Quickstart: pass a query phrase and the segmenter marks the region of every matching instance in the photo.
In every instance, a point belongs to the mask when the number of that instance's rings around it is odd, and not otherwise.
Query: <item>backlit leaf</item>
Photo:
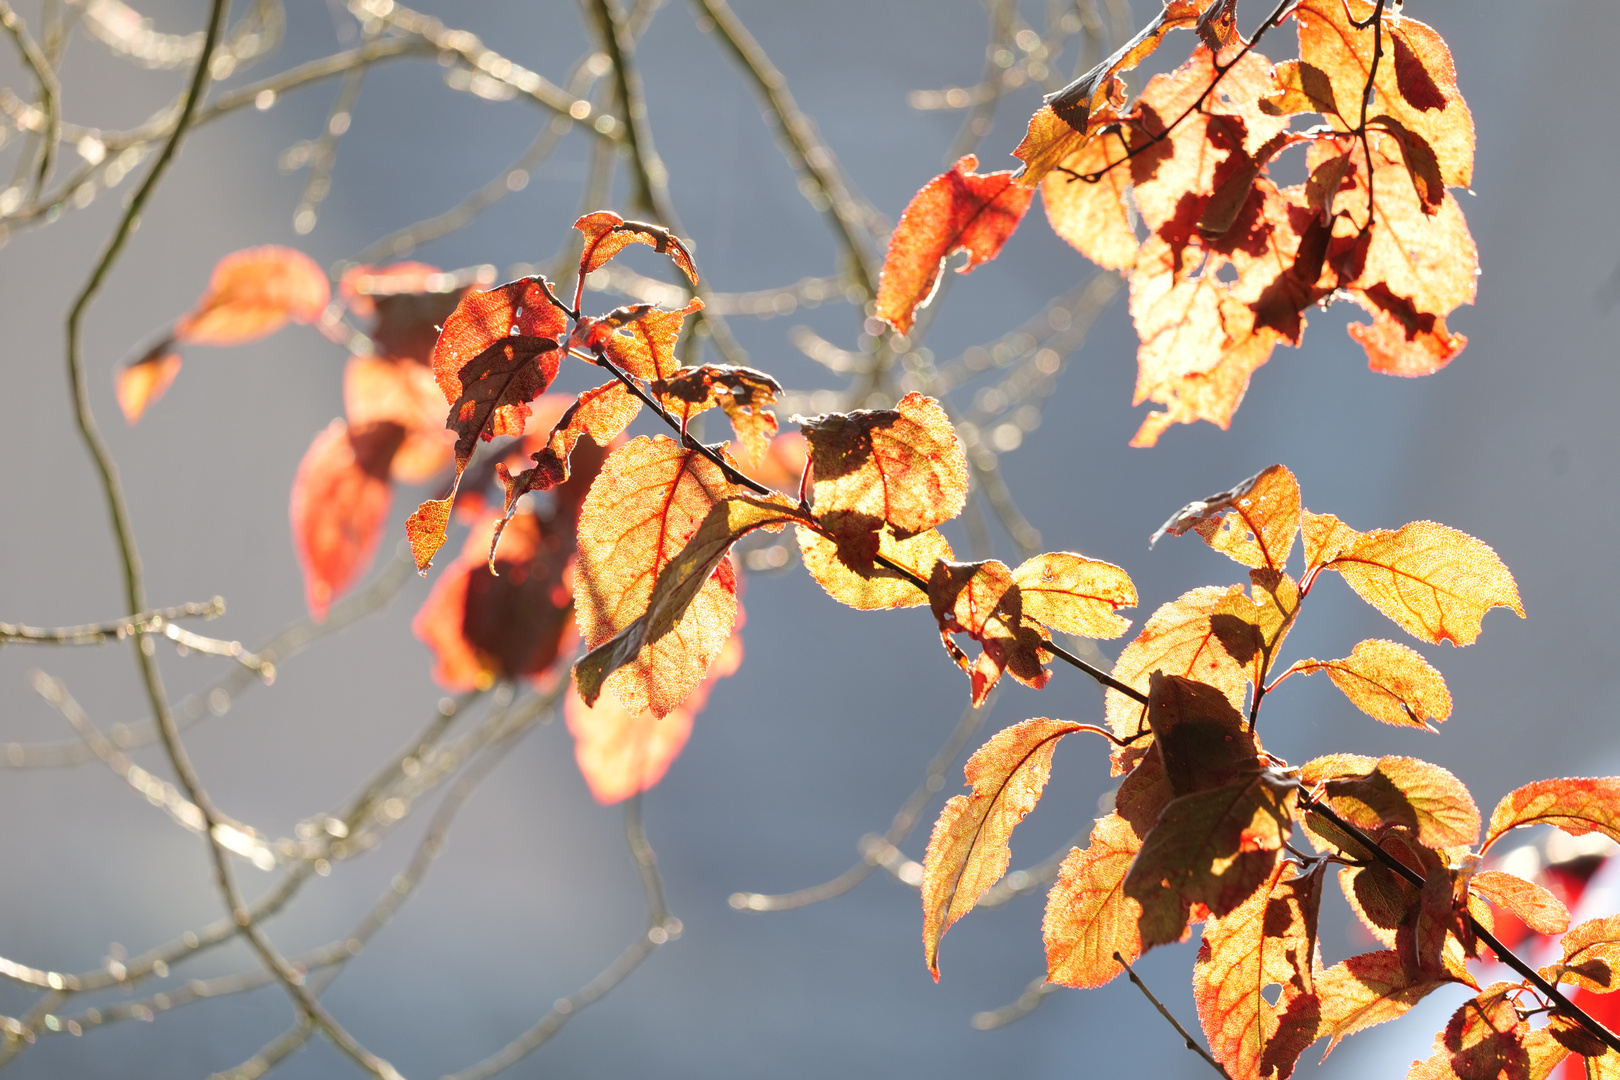
[[[847,543],[860,544],[863,536],[875,552],[877,531],[886,522],[900,538],[932,528],[956,516],[966,503],[969,477],[965,452],[941,406],[933,399],[914,392],[906,395],[891,410],[864,410],[797,419],[809,444],[813,473],[813,496],[816,513],[837,534],[847,562],[853,559]]]
[[[1126,194],[1132,178],[1129,166],[1121,166],[1129,151],[1118,132],[1106,131],[1091,138],[1059,161],[1061,168],[1047,172],[1040,186],[1043,205],[1052,230],[1103,269],[1124,270],[1135,264],[1139,242]],[[1054,116],[1051,122],[1056,125],[1064,124]],[[1036,120],[1030,125],[1033,134]]]
[[[267,246],[239,251],[226,256],[214,267],[209,286],[194,309],[175,322],[174,337],[178,342],[224,346],[242,344],[267,336],[291,320],[307,323],[319,318],[330,300],[330,289],[326,275],[310,257],[287,247]]]
[[[730,636],[736,610],[734,571],[725,556],[732,542],[752,528],[776,525],[798,514],[795,506],[783,498],[781,507],[731,485],[716,464],[675,441],[662,437],[635,439],[611,454],[583,504],[579,521],[579,558],[575,592],[581,633],[592,652],[576,665],[575,678],[586,704],[593,704],[605,682],[633,714],[649,708],[659,717],[671,712],[697,685]]]
[[[1114,678],[1146,694],[1154,671],[1193,679],[1217,687],[1235,707],[1243,706],[1246,684],[1243,668],[1225,651],[1211,627],[1210,617],[1225,596],[1242,593],[1239,585],[1227,589],[1208,587],[1198,588],[1159,608],[1146,622],[1137,637],[1121,653],[1112,672]],[[1108,690],[1105,696],[1107,722],[1115,734],[1122,739],[1134,737],[1145,726],[1145,706],[1116,691]]]
[[[796,531],[803,561],[808,572],[833,598],[858,609],[877,610],[925,605],[929,603],[928,591],[895,571],[874,563],[869,569],[852,569],[839,558],[837,544],[800,525]],[[950,545],[938,531],[931,529],[904,540],[895,539],[892,529],[886,526],[879,533],[879,554],[906,569],[925,582],[930,578],[936,564],[954,559]]]
[[[1259,772],[1235,783],[1174,798],[1163,810],[1126,878],[1125,893],[1143,906],[1139,927],[1144,948],[1175,942],[1184,935],[1193,904],[1203,904],[1218,918],[1234,910],[1270,877],[1291,825],[1293,792],[1266,773]]]
[[[1377,834],[1385,824],[1403,826],[1414,831],[1422,843],[1437,848],[1471,845],[1479,838],[1480,814],[1468,790],[1457,777],[1439,766],[1408,757],[1374,758],[1351,754],[1334,754],[1308,761],[1301,769],[1300,780],[1309,787],[1322,786],[1324,800],[1345,820],[1367,832]]]
[[[599,319],[584,318],[576,327],[571,340],[577,346],[593,350],[600,350],[622,370],[648,382],[673,376],[681,366],[675,355],[686,317],[704,308],[701,299],[693,298],[684,308],[666,311],[647,304],[630,305],[615,309]]]
[[[455,452],[458,472],[465,467],[478,443],[502,436],[520,436],[525,432],[531,411],[529,403],[545,391],[555,377],[563,354],[556,342],[548,338],[516,336],[499,340],[462,366],[458,375],[462,390],[452,404],[448,426],[457,433]]]
[[[1469,884],[1471,890],[1494,904],[1511,912],[1534,931],[1544,934],[1562,934],[1569,926],[1569,912],[1563,903],[1545,888],[1517,876],[1499,871],[1481,871],[1471,877]]]
[[[1299,592],[1297,584],[1289,575],[1268,569],[1250,570],[1252,599],[1239,591],[1224,596],[1211,614],[1210,623],[1217,639],[1228,655],[1241,666],[1248,682],[1256,687],[1263,686],[1282,642],[1291,628],[1299,609]]]
[[[1524,613],[1512,575],[1488,545],[1453,528],[1421,520],[1395,530],[1375,530],[1360,535],[1355,543],[1321,564],[1323,569],[1338,571],[1360,596],[1413,635],[1433,643],[1471,644],[1478,636],[1484,614],[1492,607],[1506,606],[1523,617]]]
[[[763,462],[771,441],[777,434],[778,423],[774,412],[768,408],[783,388],[768,374],[751,368],[727,365],[703,365],[678,369],[666,379],[655,380],[650,388],[668,403],[676,403],[670,411],[687,418],[718,405],[726,414],[743,447],[747,460],[756,464]]]
[[[1151,685],[1148,721],[1173,798],[1245,781],[1263,770],[1254,737],[1244,726],[1244,719],[1219,690],[1211,686],[1183,678],[1155,673]]]
[[[936,291],[946,258],[958,251],[967,251],[967,261],[958,270],[963,273],[996,257],[1028,209],[1034,191],[1013,181],[1012,171],[976,175],[977,158],[969,153],[950,170],[926,184],[908,204],[892,236],[882,269],[875,313],[904,335],[912,328],[915,309],[926,305]]]
[[[1321,873],[1299,876],[1292,864],[1281,862],[1265,884],[1228,915],[1212,918],[1205,930],[1193,972],[1193,988],[1200,1020],[1212,1053],[1233,1080],[1252,1080],[1289,1076],[1300,1053],[1317,1038],[1318,1004],[1313,988]],[[1265,996],[1273,986],[1280,987],[1275,1004]]]
[[[659,253],[667,255],[689,280],[694,288],[699,284],[698,275],[690,255],[679,239],[663,227],[638,221],[627,221],[611,211],[599,211],[579,218],[573,226],[585,236],[579,271],[581,277],[603,266],[618,253],[631,244],[647,244]]]
[[[116,374],[115,395],[121,411],[129,425],[138,422],[147,407],[161,398],[178,374],[183,362],[179,352],[173,351],[173,340],[166,339],[153,348],[144,356],[120,369]]]
[[[1087,849],[1073,848],[1062,863],[1057,880],[1049,894],[1043,924],[1049,982],[1079,988],[1102,986],[1124,971],[1113,958],[1116,951],[1128,962],[1134,962],[1142,951],[1138,928],[1140,905],[1123,893],[1123,881],[1142,843],[1130,824],[1116,813],[1096,820]]]
[[[1115,638],[1128,629],[1130,621],[1114,613],[1118,608],[1134,606],[1138,600],[1135,587],[1126,571],[1114,565],[1068,552],[1055,552],[1033,556],[1012,571],[1013,580],[1020,590],[1023,614],[1055,631],[1095,638]]]
[[[424,574],[435,555],[445,542],[454,497],[422,501],[406,522],[406,533],[418,571]]]
[[[526,277],[486,291],[469,291],[444,323],[431,356],[431,369],[445,399],[455,410],[464,394],[462,369],[496,344],[513,336],[560,341],[567,335],[568,314],[543,277]]]
[[[417,262],[402,262],[383,267],[361,265],[350,268],[339,281],[337,293],[356,317],[371,320],[369,333],[379,356],[398,360],[405,359],[429,366],[440,329],[453,314],[466,290],[457,284],[454,275],[442,273],[435,267]]]
[[[1321,1033],[1329,1038],[1327,1054],[1345,1037],[1403,1015],[1430,993],[1446,984],[1446,980],[1426,978],[1408,971],[1399,954],[1391,949],[1353,956],[1317,974],[1315,982],[1321,1013]]]
[[[969,563],[937,562],[933,568],[928,593],[944,647],[955,662],[970,677],[972,701],[977,708],[1006,671],[1018,681],[1038,689],[1048,682],[1051,672],[1044,667],[1040,646],[1047,640],[1040,628],[1024,618],[1020,591],[1008,567],[996,560]],[[961,632],[982,645],[982,654],[972,661],[950,636]]]
[[[1494,809],[1488,824],[1482,852],[1513,828],[1535,824],[1553,825],[1576,837],[1596,831],[1620,842],[1620,777],[1593,778],[1548,779],[1525,785],[1505,796]]]
[[[1408,1074],[1408,1080],[1527,1080],[1529,1073],[1529,1056],[1523,1042],[1530,1028],[1519,1016],[1512,994],[1517,988],[1515,984],[1497,983],[1460,1006],[1434,1043],[1436,1053],[1426,1061],[1415,1062]]]
[[[404,440],[392,459],[389,478],[404,483],[423,483],[448,467],[453,459],[454,436],[444,427],[444,403],[428,366],[414,361],[370,356],[352,356],[344,369],[344,408],[349,425],[358,429],[379,423],[397,423],[404,431]]]
[[[1252,568],[1265,568],[1281,571],[1286,566],[1299,526],[1301,508],[1298,481],[1284,465],[1273,465],[1231,489],[1187,505],[1164,524],[1151,538],[1150,545],[1167,533],[1179,537],[1192,528],[1215,549]]]
[[[1332,514],[1316,514],[1304,509],[1301,520],[1301,529],[1307,570],[1313,570],[1334,559],[1361,540],[1364,535],[1349,527]]]
[[[1348,658],[1330,661],[1304,660],[1293,665],[1290,671],[1308,675],[1324,670],[1351,702],[1368,715],[1387,724],[1428,728],[1449,718],[1452,702],[1443,677],[1418,653],[1406,646],[1385,640],[1371,639],[1358,643]]]
[[[740,634],[734,631],[721,653],[710,667],[706,676],[680,706],[660,718],[649,710],[631,714],[613,693],[601,696],[593,706],[587,706],[577,694],[567,694],[564,711],[568,729],[574,740],[575,757],[593,797],[602,804],[614,804],[657,785],[684,748],[697,714],[703,710],[709,692],[717,681],[736,672],[744,655]]]
[[[390,462],[405,434],[397,424],[384,423],[353,431],[343,420],[334,420],[313,442],[299,465],[291,491],[290,514],[294,544],[304,576],[307,607],[316,621],[322,621],[332,600],[356,581],[367,569],[387,526],[386,517],[392,494],[387,477]]]
[[[1620,990],[1620,914],[1583,922],[1568,931],[1560,941],[1563,952],[1563,962],[1543,971],[1546,976],[1556,982],[1569,982],[1595,994],[1605,994]]]
[[[1037,718],[1003,729],[968,759],[964,772],[973,794],[953,796],[945,805],[934,828],[924,860],[922,888],[925,956],[930,971],[938,981],[938,941],[953,923],[962,918],[1006,871],[1011,855],[1008,843],[1012,830],[1034,807],[1050,775],[1052,755],[1060,738],[1080,728],[1078,723]]]

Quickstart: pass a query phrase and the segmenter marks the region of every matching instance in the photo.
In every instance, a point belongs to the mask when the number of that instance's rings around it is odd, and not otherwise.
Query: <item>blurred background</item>
[[[1528,619],[1495,611],[1472,648],[1421,648],[1448,679],[1456,710],[1439,735],[1379,727],[1322,680],[1293,680],[1267,711],[1267,748],[1296,762],[1329,750],[1420,755],[1463,777],[1483,807],[1533,778],[1620,773],[1617,498],[1620,295],[1620,159],[1607,72],[1620,41],[1620,6],[1600,0],[1488,5],[1413,1],[1405,6],[1449,41],[1479,135],[1474,191],[1459,196],[1481,253],[1479,302],[1449,320],[1471,343],[1443,373],[1410,382],[1369,373],[1341,308],[1314,314],[1302,349],[1282,349],[1259,371],[1231,429],[1175,427],[1151,451],[1126,448],[1146,409],[1130,409],[1136,339],[1121,296],[1104,310],[1039,411],[987,432],[1013,496],[1045,544],[1124,565],[1143,596],[1136,622],[1190,587],[1240,580],[1237,566],[1194,540],[1145,541],[1172,511],[1280,461],[1298,474],[1307,506],[1364,529],[1432,518],[1487,540],[1516,574]],[[1043,969],[1040,888],[959,924],[945,940],[938,987],[922,964],[917,893],[881,870],[846,896],[792,912],[737,911],[734,892],[782,893],[833,878],[859,859],[858,838],[882,832],[957,723],[968,694],[923,612],[861,614],[835,603],[795,567],[748,577],[745,665],[715,689],[684,753],[645,801],[646,827],[684,933],[513,1073],[583,1077],[1206,1076],[1131,985],[1052,993],[1029,1017],[988,1032],[970,1019],[1014,1001]],[[229,613],[199,630],[253,646],[305,615],[286,514],[292,476],[311,438],[342,411],[343,349],[303,326],[240,349],[189,349],[183,375],[137,427],[126,427],[113,400],[111,373],[196,300],[219,256],[254,244],[290,244],[329,267],[507,173],[552,116],[527,101],[480,99],[463,69],[428,56],[376,65],[360,87],[324,200],[306,200],[307,171],[283,155],[325,129],[339,85],[324,81],[194,131],[87,319],[91,398],[121,468],[155,606],[225,596]],[[471,797],[431,875],[323,999],[358,1038],[414,1078],[451,1072],[496,1051],[597,972],[645,927],[642,895],[622,838],[622,810],[591,799],[561,721],[535,728]],[[46,227],[13,227],[0,254],[0,507],[0,620],[54,626],[125,615],[104,500],[71,420],[63,356],[65,310],[111,230],[131,181]],[[39,968],[80,972],[149,948],[220,916],[205,846],[95,763],[0,772],[0,956]],[[443,694],[408,623],[432,584],[412,576],[385,610],[322,641],[186,736],[202,776],[226,812],[274,837],[341,801],[431,719]],[[975,0],[734,1],[863,197],[890,220],[949,160],[964,114],[938,91],[978,85],[986,63],[987,13]],[[779,151],[750,86],[690,7],[668,0],[638,48],[651,128],[706,284],[727,293],[838,274],[840,253]],[[274,986],[38,1044],[12,1064],[18,1076],[201,1076],[236,1065],[293,1020],[286,994]],[[925,342],[939,366],[1007,334],[1097,272],[1032,214],[997,262],[950,283]],[[576,131],[484,215],[411,256],[447,268],[545,263],[575,219],[592,143]],[[34,667],[58,676],[102,729],[144,719],[136,670],[126,647],[0,651],[0,745],[73,739],[61,716],[29,688]],[[589,24],[575,4],[423,3],[422,8],[557,83],[589,48]],[[380,851],[339,864],[266,926],[290,953],[339,937],[386,891],[426,824],[417,812]],[[180,90],[182,72],[129,65],[84,33],[69,44],[62,77],[68,119],[113,130],[142,124]],[[730,324],[753,362],[798,392],[844,387],[793,341],[857,348],[863,313],[830,302]],[[1036,864],[1088,829],[1111,785],[1102,746],[1071,740],[1060,748],[1047,797],[1014,837],[1014,866]],[[1355,1037],[1310,1076],[1401,1076],[1462,995],[1437,993],[1412,1019]],[[1362,637],[1400,635],[1338,582],[1323,583],[1284,658],[1342,656]],[[359,27],[342,5],[296,0],[278,54],[224,81],[226,89],[356,44]],[[977,737],[1029,716],[1100,717],[1101,695],[1089,681],[1060,668],[1045,692],[1008,687]],[[982,169],[1005,168],[1042,91],[1027,82],[1010,88],[981,134]],[[1190,944],[1151,952],[1139,970],[1184,1022],[1193,1025]],[[175,698],[212,686],[229,661],[158,650]],[[1326,961],[1372,948],[1338,899],[1323,914]],[[290,1078],[357,1075],[331,1046],[317,1039],[281,1067]],[[190,33],[207,11],[199,0],[151,0],[139,9],[163,33]],[[255,966],[234,944],[174,970],[170,985]],[[959,762],[902,851],[919,859],[938,803],[958,789]],[[10,48],[0,49],[0,80],[26,101],[33,82]],[[955,390],[958,408],[984,407],[994,371]],[[21,1015],[34,997],[2,984],[0,1014]],[[257,896],[275,877],[240,861],[244,889]],[[668,276],[650,250],[620,260],[644,274]],[[1066,81],[1076,60],[1073,40],[1049,66]],[[425,490],[400,492],[390,519],[400,521]],[[997,557],[1018,560],[1007,532],[991,527]],[[1243,0],[1239,25],[1253,26],[1270,8]],[[131,756],[161,777],[165,761],[150,747]],[[1131,0],[1133,26],[1157,11],[1155,0]],[[1184,58],[1193,38],[1178,34],[1163,52]],[[1292,54],[1291,28],[1266,52]]]

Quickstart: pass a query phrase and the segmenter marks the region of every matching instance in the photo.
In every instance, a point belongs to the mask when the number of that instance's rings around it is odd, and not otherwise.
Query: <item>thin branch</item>
[[[41,143],[27,198],[33,200],[47,181],[54,166],[61,132],[60,100],[61,90],[53,65],[28,32],[25,23],[4,0],[0,0],[0,27],[7,31],[14,40],[24,61],[33,73],[39,85],[45,129],[41,134]]]
[[[110,622],[54,628],[42,628],[0,622],[0,645],[13,643],[64,644],[74,645],[103,643],[109,640],[122,640],[140,630],[144,632],[159,630],[165,623],[179,618],[198,617],[211,620],[225,613],[225,599],[217,596],[210,601],[189,603],[180,606],[138,613],[127,618]]]
[[[1031,981],[1017,999],[1010,1003],[993,1010],[981,1011],[971,1018],[971,1026],[978,1030],[992,1030],[1006,1026],[1033,1013],[1049,994],[1060,988],[1057,984],[1049,982],[1042,974]]]
[[[1127,973],[1131,981],[1147,998],[1155,1008],[1174,1028],[1183,1039],[1187,1048],[1197,1054],[1222,1076],[1228,1080],[1232,1079],[1224,1068],[1187,1030],[1153,994],[1122,955],[1116,951],[1112,958],[1121,965]]]

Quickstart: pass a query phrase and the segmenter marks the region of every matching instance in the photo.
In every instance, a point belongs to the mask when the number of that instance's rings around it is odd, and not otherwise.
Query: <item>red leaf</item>
[[[217,263],[208,288],[194,309],[176,322],[174,336],[180,342],[221,346],[241,344],[267,336],[291,320],[307,323],[319,317],[331,299],[326,275],[310,257],[288,247],[266,246],[231,253]]]
[[[435,378],[447,402],[455,406],[463,393],[461,373],[463,367],[501,340],[516,335],[562,341],[568,327],[568,314],[543,277],[526,277],[485,292],[473,291],[466,294],[445,323],[432,352],[431,363]]]
[[[699,284],[699,278],[690,254],[678,238],[663,227],[638,221],[627,221],[611,211],[600,211],[581,217],[574,225],[585,237],[579,267],[580,284],[582,289],[584,276],[604,265],[627,246],[638,243],[652,246],[657,252],[668,255],[689,280],[694,288]]]
[[[926,184],[907,206],[891,239],[880,279],[876,313],[902,334],[911,330],[915,309],[926,305],[936,290],[945,259],[957,251],[966,250],[969,259],[957,272],[964,273],[996,257],[1028,209],[1034,190],[1014,183],[1012,171],[976,175],[977,158],[970,154],[959,160],[953,169]]]
[[[364,573],[385,530],[391,491],[387,478],[389,463],[404,436],[402,427],[386,423],[353,432],[343,420],[334,420],[313,442],[299,466],[291,491],[290,514],[295,549],[304,573],[307,606],[317,622],[323,620],[330,602]]]

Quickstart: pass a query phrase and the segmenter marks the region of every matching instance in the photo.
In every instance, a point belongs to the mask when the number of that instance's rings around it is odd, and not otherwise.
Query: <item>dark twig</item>
[[[1224,1067],[1203,1047],[1155,996],[1120,953],[1115,951],[1112,958],[1123,967],[1132,982],[1143,994],[1155,1008],[1173,1027],[1183,1039],[1187,1048],[1197,1054],[1222,1076],[1228,1080],[1232,1080]]]

